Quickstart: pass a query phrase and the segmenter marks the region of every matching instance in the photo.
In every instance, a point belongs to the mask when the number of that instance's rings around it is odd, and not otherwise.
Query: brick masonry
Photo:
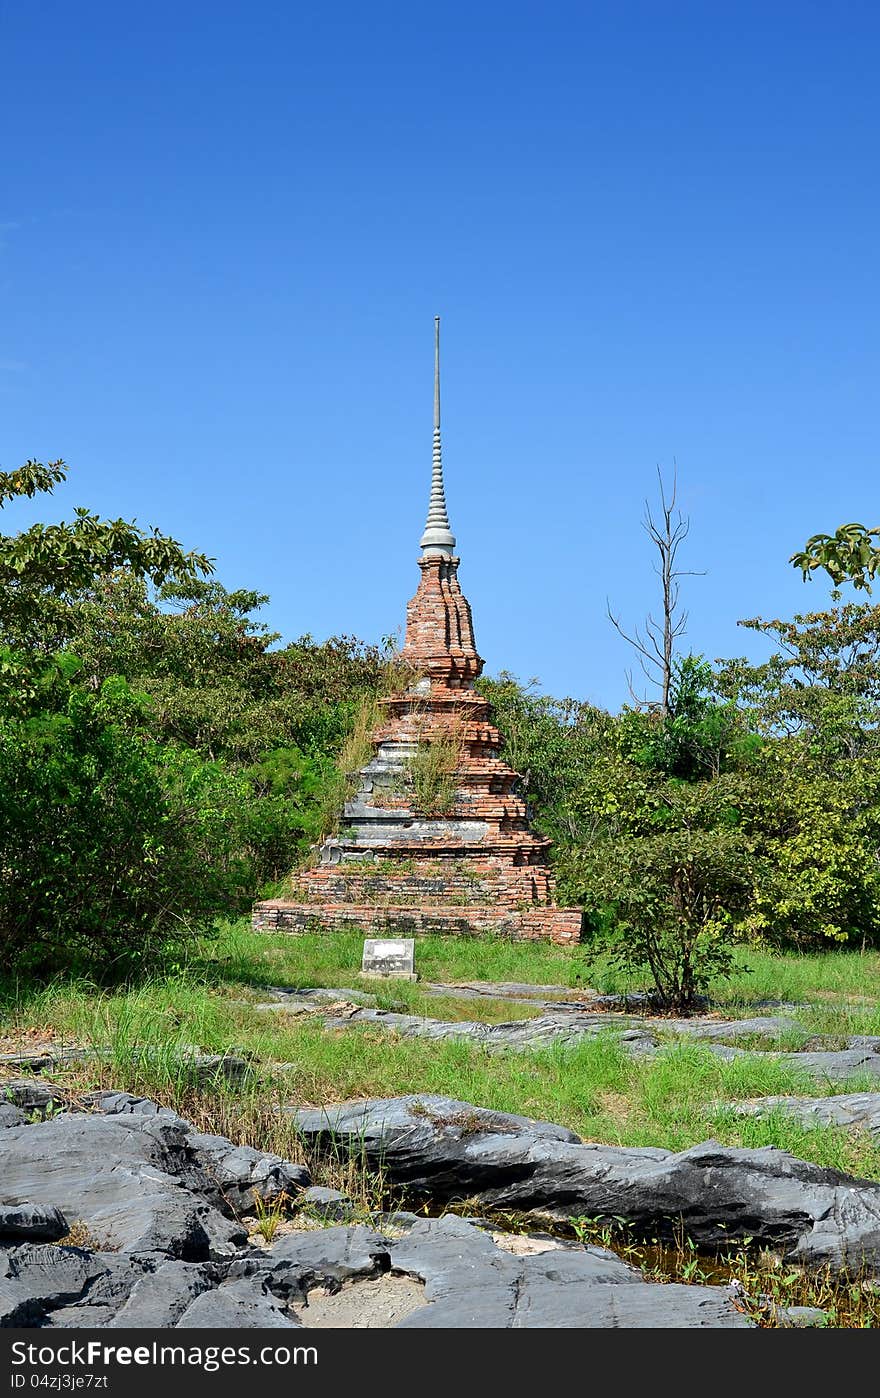
[[[411,682],[400,692],[382,701],[384,718],[372,735],[373,757],[356,776],[356,791],[344,807],[339,833],[321,845],[318,865],[294,876],[290,898],[256,904],[252,924],[259,932],[288,933],[356,927],[367,935],[494,934],[517,940],[548,939],[563,945],[580,941],[583,913],[554,905],[555,884],[548,858],[549,840],[531,830],[519,775],[500,758],[501,735],[492,722],[490,705],[472,688],[484,665],[475,648],[470,606],[459,588],[457,557],[422,556],[419,588],[407,608],[406,638],[401,657]],[[419,748],[440,741],[452,758],[445,809],[420,810],[410,763]]]

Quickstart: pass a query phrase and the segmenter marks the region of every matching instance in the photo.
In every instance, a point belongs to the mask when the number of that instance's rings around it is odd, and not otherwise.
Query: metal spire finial
[[[435,316],[434,414],[432,480],[429,508],[425,530],[420,542],[424,557],[452,556],[456,541],[450,529],[445,498],[442,464],[440,422],[439,330],[441,317]]]

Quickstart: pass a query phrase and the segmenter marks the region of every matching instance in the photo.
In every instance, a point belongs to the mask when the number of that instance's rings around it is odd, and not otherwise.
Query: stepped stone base
[[[256,932],[297,934],[315,931],[330,932],[351,928],[362,931],[365,936],[461,935],[468,936],[497,935],[514,941],[549,940],[560,945],[574,944],[580,941],[583,918],[582,910],[553,907],[536,907],[513,911],[489,905],[383,906],[342,903],[295,903],[282,900],[268,900],[255,905],[251,922]]]

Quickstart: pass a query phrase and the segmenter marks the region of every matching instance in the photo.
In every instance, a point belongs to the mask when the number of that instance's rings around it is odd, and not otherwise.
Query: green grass
[[[0,1029],[7,1047],[30,1047],[40,1029],[52,1034],[54,1046],[85,1045],[102,1050],[102,1060],[66,1069],[65,1080],[80,1089],[101,1084],[144,1093],[197,1117],[202,1126],[288,1155],[296,1148],[288,1126],[276,1110],[279,1103],[317,1104],[350,1098],[432,1092],[569,1126],[590,1141],[681,1149],[710,1137],[735,1145],[775,1145],[820,1164],[880,1180],[880,1152],[866,1133],[827,1127],[805,1129],[778,1111],[758,1119],[738,1116],[718,1104],[767,1095],[818,1095],[866,1085],[865,1081],[823,1086],[767,1054],[746,1053],[728,1064],[697,1041],[671,1040],[658,1057],[636,1061],[619,1046],[613,1029],[575,1047],[497,1054],[469,1042],[411,1040],[370,1024],[329,1032],[319,1020],[254,1009],[266,986],[356,985],[362,939],[353,935],[293,938],[256,935],[240,924],[224,928],[216,941],[195,948],[187,966],[135,985],[107,991],[85,981],[60,980],[45,987],[0,985]],[[753,975],[741,977],[749,992],[785,1000],[826,992],[817,1009],[799,1015],[809,1033],[872,1032],[879,1022],[877,1008],[861,998],[880,991],[880,956],[835,952],[823,957],[785,957],[748,953]],[[513,980],[574,986],[579,972],[579,952],[503,942],[426,938],[417,943],[418,970],[428,980]],[[367,987],[383,1006],[443,1018],[497,1020],[536,1012],[501,1001],[426,996],[411,982]],[[185,1045],[212,1052],[244,1051],[253,1061],[258,1080],[246,1090],[195,1091],[185,1060]],[[747,1005],[738,984],[727,1002],[733,1010]]]
[[[51,1073],[73,1093],[103,1086],[137,1092],[172,1107],[200,1128],[310,1165],[315,1182],[343,1189],[364,1210],[402,1203],[361,1159],[311,1157],[281,1107],[414,1092],[438,1093],[482,1106],[566,1124],[588,1141],[679,1150],[711,1138],[736,1147],[776,1146],[808,1161],[880,1181],[880,1148],[865,1131],[801,1125],[777,1108],[758,1118],[738,1115],[729,1104],[767,1095],[818,1095],[879,1085],[868,1078],[824,1085],[765,1052],[745,1052],[726,1063],[704,1043],[660,1030],[663,1051],[649,1059],[633,1059],[621,1046],[613,1027],[576,1047],[491,1053],[474,1042],[408,1040],[373,1024],[328,1031],[319,1018],[256,1010],[269,987],[352,987],[373,995],[380,1007],[437,1018],[494,1022],[542,1013],[540,1007],[488,997],[428,996],[420,983],[358,981],[362,939],[357,933],[292,937],[255,935],[242,923],[222,927],[216,940],[194,946],[186,964],[126,986],[103,988],[86,979],[62,978],[48,985],[0,981],[0,1027],[4,1052],[50,1038],[54,1047],[91,1046],[102,1056]],[[743,949],[735,978],[714,988],[714,1006],[731,1017],[754,1013],[761,1000],[812,1002],[808,1008],[785,1012],[803,1027],[767,1040],[739,1041],[747,1050],[794,1049],[822,1034],[840,1045],[852,1034],[880,1034],[880,954],[839,951],[801,957]],[[424,938],[416,943],[417,968],[424,981],[513,981],[578,988],[590,985],[582,950],[492,940]],[[768,1279],[745,1251],[729,1267],[754,1293],[827,1306],[832,1325],[876,1324],[875,1296],[858,1281],[783,1271]],[[243,1051],[255,1074],[245,1086],[199,1086],[186,1062],[189,1046],[208,1052]],[[700,1280],[700,1260],[684,1250],[659,1264],[658,1279]],[[598,968],[591,983],[602,991],[640,988]],[[764,1311],[755,1311],[760,1324],[773,1324]]]

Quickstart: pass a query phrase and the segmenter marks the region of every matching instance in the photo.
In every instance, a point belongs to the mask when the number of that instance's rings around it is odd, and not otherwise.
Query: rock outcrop
[[[627,1148],[586,1143],[564,1128],[480,1108],[444,1097],[422,1095],[344,1104],[316,1111],[294,1111],[296,1124],[309,1143],[356,1150],[415,1196],[436,1201],[471,1198],[488,1208],[533,1212],[558,1217],[620,1217],[644,1234],[671,1233],[676,1221],[682,1221],[688,1235],[702,1247],[718,1247],[745,1237],[770,1245],[799,1262],[868,1269],[880,1275],[880,1185],[807,1163],[775,1148],[739,1149],[708,1141],[679,1152],[648,1148]]]

